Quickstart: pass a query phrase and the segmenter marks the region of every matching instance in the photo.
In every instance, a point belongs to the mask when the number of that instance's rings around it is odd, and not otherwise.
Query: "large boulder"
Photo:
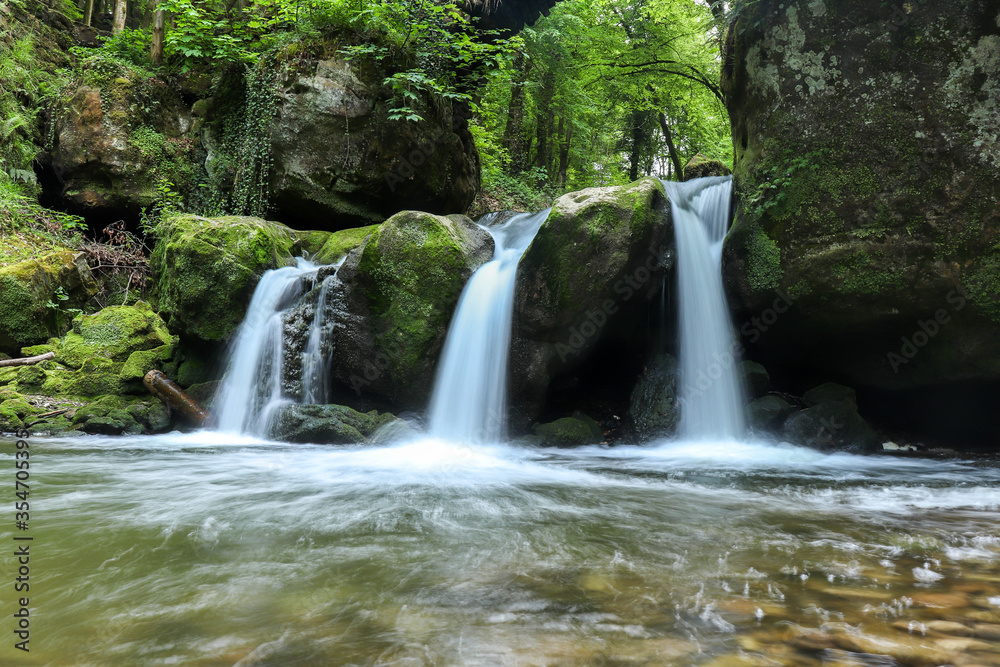
[[[291,264],[303,248],[297,233],[284,225],[255,218],[237,217],[206,218],[190,215],[169,218],[157,227],[157,240],[150,262],[153,279],[152,297],[173,332],[208,343],[226,340],[242,321],[259,278],[265,271]],[[317,250],[323,246],[317,238],[314,245]]]
[[[668,205],[660,180],[648,177],[627,186],[588,189],[560,196],[520,263],[515,290],[514,329],[512,335],[510,393],[515,426],[527,426],[539,414],[553,377],[583,365],[600,345],[608,341],[626,341],[645,321],[649,298],[661,290],[663,277],[673,264],[673,235]]]
[[[396,408],[423,408],[431,391],[437,361],[459,296],[474,271],[492,258],[494,247],[491,235],[464,216],[443,217],[407,210],[394,216],[375,229],[364,245],[350,252],[328,293],[326,319],[331,322],[330,343],[331,372],[335,380],[355,393],[390,400]],[[308,313],[298,319],[304,323],[310,320]]]
[[[68,249],[41,254],[33,258],[0,267],[0,351],[15,353],[21,347],[40,343],[65,331],[72,316],[66,314],[75,309],[81,309],[90,297],[96,293],[97,286],[83,255]]]
[[[149,370],[160,369],[174,358],[178,339],[168,331],[163,320],[143,301],[133,305],[108,307],[92,315],[79,315],[73,321],[71,330],[62,338],[49,340],[46,344],[23,348],[23,354],[35,355],[53,351],[55,359],[35,366],[5,369],[0,374],[0,384],[9,384],[22,393],[35,393],[47,396],[95,397],[109,394],[146,393],[141,380]]]
[[[387,72],[336,58],[328,60],[309,61],[289,69],[279,84],[277,114],[271,133],[273,204],[280,219],[312,218],[319,227],[335,229],[382,221],[402,209],[415,209],[443,214],[466,211],[480,188],[479,157],[461,110],[450,104],[418,104],[424,119],[419,122],[389,119],[392,93],[382,82]]]
[[[128,67],[116,60],[97,54],[82,62],[78,74],[55,102],[52,118],[53,128],[51,166],[62,187],[61,195],[69,205],[82,212],[98,209],[112,215],[138,216],[140,210],[158,200],[160,183],[170,183],[173,189],[185,189],[189,184],[196,162],[192,117],[179,92],[165,81],[144,71]]]
[[[723,80],[737,154],[735,176],[738,204],[735,225],[725,245],[725,272],[732,300],[745,318],[742,330],[769,368],[841,377],[858,386],[892,390],[967,380],[1000,380],[1000,181],[1000,117],[1000,8],[986,0],[901,3],[897,5],[851,0],[765,0],[742,8],[728,35]]]

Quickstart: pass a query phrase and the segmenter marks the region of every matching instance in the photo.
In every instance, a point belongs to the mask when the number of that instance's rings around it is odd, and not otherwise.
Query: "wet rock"
[[[841,385],[833,383],[825,383],[807,391],[803,396],[803,403],[808,407],[831,402],[843,401],[857,407],[856,393],[854,389]]]
[[[271,437],[285,442],[331,444],[363,444],[381,428],[396,420],[392,414],[380,414],[374,411],[361,413],[342,405],[289,405],[279,409],[275,419]]]
[[[676,359],[670,354],[660,354],[653,358],[646,366],[632,392],[629,410],[629,416],[639,440],[644,442],[674,436],[680,419],[680,405],[678,399],[679,372]]]
[[[697,178],[716,176],[726,176],[731,174],[732,172],[725,164],[718,160],[713,160],[699,153],[693,157],[689,161],[684,167],[683,172],[684,176],[684,180],[691,180]]]
[[[543,424],[536,424],[533,428],[533,432],[540,439],[541,446],[566,447],[600,444],[603,439],[603,434],[597,422],[591,418],[579,412],[570,417],[562,418],[555,421]]]
[[[776,396],[764,396],[749,403],[746,409],[749,425],[753,430],[763,432],[771,432],[780,427],[785,418],[792,412],[792,408],[786,400]]]
[[[104,396],[76,411],[72,421],[74,428],[85,433],[103,435],[137,435],[163,432],[169,429],[171,421],[168,409],[156,399],[131,400],[118,396]]]
[[[764,366],[758,363],[748,360],[742,362],[740,366],[740,372],[743,383],[749,397],[755,399],[765,395],[771,388],[770,376]]]
[[[787,419],[784,425],[784,436],[789,442],[821,450],[838,450],[860,452],[870,452],[878,449],[879,441],[876,433],[860,415],[855,407],[844,400],[828,403],[822,403],[794,414]]]

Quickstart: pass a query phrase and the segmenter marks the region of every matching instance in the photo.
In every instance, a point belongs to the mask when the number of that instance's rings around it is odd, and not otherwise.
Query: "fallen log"
[[[195,400],[189,396],[173,381],[160,371],[151,369],[144,377],[143,383],[149,391],[167,405],[170,409],[178,412],[194,426],[204,426],[211,415]]]
[[[32,365],[37,363],[55,358],[55,353],[50,351],[41,355],[31,357],[12,359],[0,360],[0,367],[8,367]]]

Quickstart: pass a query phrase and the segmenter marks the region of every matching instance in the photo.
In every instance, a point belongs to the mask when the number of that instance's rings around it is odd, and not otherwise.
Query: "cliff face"
[[[766,363],[847,380],[861,386],[898,389],[977,379],[1000,380],[1000,234],[1000,116],[1000,9],[985,0],[907,3],[905,11],[886,4],[849,0],[797,0],[754,3],[737,18],[728,35],[723,79],[737,154],[735,174],[738,200],[735,225],[725,248],[725,273],[731,296],[741,314],[743,341],[754,344]]]

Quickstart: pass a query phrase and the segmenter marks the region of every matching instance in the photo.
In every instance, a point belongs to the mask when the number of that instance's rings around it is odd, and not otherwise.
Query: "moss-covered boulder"
[[[691,180],[696,178],[731,175],[732,171],[721,161],[711,159],[704,155],[699,153],[690,159],[683,169],[684,180]]]
[[[784,421],[793,411],[791,406],[787,401],[780,397],[772,395],[766,395],[752,401],[746,406],[747,422],[753,432],[761,434],[774,434],[778,432]]]
[[[112,435],[135,435],[157,433],[168,430],[171,424],[169,409],[156,399],[130,399],[118,396],[105,396],[75,411],[72,422],[74,428],[87,434]]]
[[[418,123],[389,121],[392,93],[382,83],[388,73],[379,67],[335,58],[325,59],[300,58],[283,70],[275,120],[270,134],[273,159],[272,202],[280,219],[312,219],[312,226],[331,229],[381,222],[402,209],[416,209],[444,214],[465,211],[474,199],[480,184],[479,157],[460,105],[413,102],[425,119]]]
[[[1000,182],[1000,118],[1000,9],[985,0],[872,4],[863,0],[767,0],[744,4],[729,33],[723,80],[736,150],[735,182],[738,202],[735,226],[725,244],[725,271],[731,295],[744,319],[743,331],[770,369],[839,376],[861,385],[892,390],[964,380],[1000,380]]]
[[[186,337],[207,342],[217,342],[225,339],[241,324],[258,279],[267,270],[291,264],[302,249],[298,234],[284,225],[255,218],[239,217],[206,218],[184,214],[168,219],[157,228],[157,241],[150,260],[153,277],[152,295],[159,310],[173,331]]]
[[[108,215],[137,215],[143,207],[153,204],[159,195],[158,183],[169,182],[175,190],[189,187],[196,167],[196,140],[192,132],[192,116],[178,91],[166,81],[143,69],[132,67],[98,53],[87,58],[53,105],[51,167],[62,183],[62,195],[68,204],[80,210],[102,210]]]
[[[644,369],[632,392],[629,408],[629,416],[636,435],[641,442],[671,437],[675,435],[679,424],[681,407],[678,399],[679,379],[679,371],[677,361],[671,354],[660,354],[650,360]]]
[[[22,354],[35,355],[53,351],[56,359],[31,366],[7,369],[7,373],[0,373],[0,385],[8,384],[20,391],[52,396],[89,397],[124,394],[146,394],[141,381],[147,371],[165,367],[176,354],[177,338],[170,333],[162,319],[143,301],[130,306],[113,306],[91,315],[79,315],[73,321],[71,330],[60,339],[52,339],[46,344],[23,348]]]
[[[535,443],[543,446],[562,447],[568,447],[600,444],[604,436],[599,424],[593,419],[582,413],[577,412],[572,416],[559,419],[552,422],[541,424],[535,424],[532,429],[536,437],[532,439]]]
[[[296,443],[343,444],[364,444],[380,429],[396,421],[394,415],[373,411],[362,413],[341,405],[289,405],[281,408],[275,417],[272,437],[277,440]]]
[[[22,347],[43,342],[51,337],[60,335],[69,321],[68,310],[82,308],[88,299],[96,293],[97,286],[82,254],[64,250],[42,254],[36,257],[5,266],[0,266],[0,350],[15,354]]]
[[[403,211],[376,228],[364,245],[351,252],[341,268],[327,298],[327,318],[333,322],[330,335],[332,374],[337,383],[359,395],[366,394],[389,400],[398,408],[423,408],[429,395],[436,365],[458,298],[472,273],[493,256],[493,241],[490,235],[463,216],[442,217],[414,211]],[[308,314],[300,320],[310,322]]]
[[[564,195],[555,202],[548,217],[521,260],[515,290],[515,314],[511,353],[511,397],[515,427],[530,424],[544,403],[552,377],[579,367],[605,341],[627,341],[645,322],[649,298],[661,290],[663,277],[673,264],[673,235],[668,204],[660,180],[647,177],[628,186],[593,188]]]

